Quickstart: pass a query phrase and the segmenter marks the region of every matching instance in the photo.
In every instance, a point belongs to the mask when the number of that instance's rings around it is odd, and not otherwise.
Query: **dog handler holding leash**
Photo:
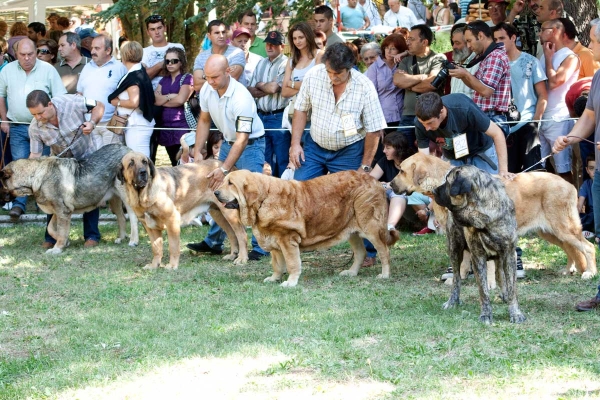
[[[34,90],[26,97],[26,105],[34,118],[29,127],[30,145],[30,158],[40,158],[44,145],[49,146],[53,155],[68,157],[83,160],[93,153],[94,149],[90,135],[104,114],[104,105],[100,102],[77,95],[62,95],[50,99],[47,93],[41,90]],[[85,247],[92,247],[97,246],[100,240],[100,233],[98,228],[99,214],[99,208],[83,214]],[[45,241],[42,246],[49,249],[53,247],[56,241],[46,230],[45,235]],[[86,121],[85,115],[91,111],[90,121]],[[52,215],[48,215],[48,223]]]

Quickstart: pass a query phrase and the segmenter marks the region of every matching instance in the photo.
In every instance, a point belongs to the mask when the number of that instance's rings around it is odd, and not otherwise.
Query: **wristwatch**
[[[291,86],[292,89],[296,88],[295,87],[295,81],[292,81]]]
[[[368,173],[372,171],[372,167],[368,165],[361,165],[361,167],[364,171]]]
[[[94,130],[96,128],[97,124],[91,120],[89,121],[92,125]]]
[[[224,167],[219,167],[222,172],[224,176],[227,176],[229,172],[228,170],[223,168]]]

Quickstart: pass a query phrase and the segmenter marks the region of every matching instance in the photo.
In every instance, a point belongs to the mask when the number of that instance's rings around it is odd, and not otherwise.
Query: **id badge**
[[[344,114],[341,118],[343,128],[345,137],[353,136],[354,135],[358,134],[354,120],[354,117],[350,114]]]
[[[469,154],[469,150],[467,140],[466,133],[464,133],[459,135],[452,138],[453,142],[453,146],[455,155],[455,159],[458,159],[463,157]]]

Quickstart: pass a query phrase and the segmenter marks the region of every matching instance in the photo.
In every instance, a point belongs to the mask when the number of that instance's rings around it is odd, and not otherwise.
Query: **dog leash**
[[[519,173],[523,173],[527,172],[536,166],[544,162],[550,157],[554,155],[553,153],[550,154],[544,157],[539,161]],[[581,140],[589,143],[593,145],[597,145],[598,144],[594,142],[584,138],[577,137],[573,135],[568,135],[567,138],[571,137],[575,137]]]
[[[75,134],[71,142],[67,148],[66,148],[56,156],[56,157],[60,158],[63,154],[70,150],[76,142],[76,139],[79,140],[78,137],[82,132],[83,134],[83,123],[78,129]]]

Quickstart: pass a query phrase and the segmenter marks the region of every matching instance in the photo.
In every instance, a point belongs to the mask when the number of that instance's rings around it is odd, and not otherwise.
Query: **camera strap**
[[[417,58],[416,55],[413,55],[412,58],[412,69],[413,75],[419,75],[420,73],[419,67],[417,62]]]
[[[502,43],[492,43],[486,50],[484,53],[479,56],[476,57],[472,60],[466,65],[466,68],[470,68],[478,64],[482,61],[493,51],[504,46]]]

